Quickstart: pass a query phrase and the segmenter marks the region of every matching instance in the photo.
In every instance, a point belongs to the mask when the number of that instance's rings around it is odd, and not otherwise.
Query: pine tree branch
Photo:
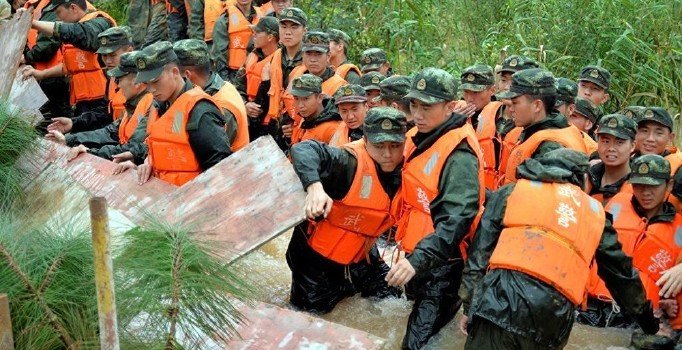
[[[58,268],[63,258],[63,255],[59,255],[54,261],[48,269],[46,273],[42,283],[38,290],[38,293],[43,294],[45,290],[50,284],[52,282],[52,278],[54,273]]]
[[[170,322],[169,332],[167,337],[166,350],[171,350],[175,349],[176,338],[175,340],[177,323],[179,314],[179,304],[181,284],[180,281],[180,271],[182,267],[182,252],[181,248],[182,244],[181,239],[176,233],[172,234],[174,246],[173,253],[173,264],[171,274],[172,283],[171,300],[171,304],[168,310],[168,315]]]

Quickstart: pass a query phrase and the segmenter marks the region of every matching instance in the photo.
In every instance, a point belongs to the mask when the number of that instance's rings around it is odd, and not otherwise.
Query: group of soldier
[[[464,69],[458,78],[439,68],[427,68],[409,75],[395,75],[385,52],[378,48],[365,49],[357,66],[346,58],[352,39],[342,30],[312,31],[306,13],[289,1],[254,2],[249,0],[131,1],[130,27],[118,26],[113,18],[84,0],[12,0],[12,7],[32,10],[34,19],[22,59],[24,76],[36,78],[51,101],[42,109],[48,121],[40,127],[46,138],[71,147],[72,158],[85,151],[118,163],[115,174],[136,170],[141,185],[152,176],[180,187],[258,137],[271,135],[290,158],[307,194],[304,207],[307,220],[295,228],[285,256],[292,275],[290,302],[296,308],[315,313],[329,313],[342,299],[359,293],[366,298],[406,297],[414,301],[401,347],[420,350],[462,308],[461,331],[468,335],[466,349],[560,349],[566,345],[574,320],[595,326],[639,327],[646,334],[660,333],[672,338],[682,327],[682,313],[677,313],[682,285],[682,268],[675,266],[682,253],[681,154],[674,146],[673,119],[665,107],[633,105],[613,114],[602,113],[609,96],[611,74],[600,66],[586,66],[572,79],[557,78],[531,58],[515,55],[506,58],[496,69],[479,63]],[[396,244],[384,249],[378,249],[377,240]]]

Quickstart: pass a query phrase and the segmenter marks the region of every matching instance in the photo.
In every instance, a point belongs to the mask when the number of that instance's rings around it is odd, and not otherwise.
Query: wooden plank
[[[270,136],[258,139],[205,172],[192,181],[180,187],[167,198],[159,203],[163,214],[170,222],[185,224],[194,230],[199,238],[216,243],[217,252],[228,261],[232,261],[253,250],[299,223],[305,218],[303,207],[305,196],[302,186],[289,161]]]
[[[14,350],[14,343],[12,330],[12,326],[10,314],[9,302],[6,294],[0,294],[0,349],[5,350]]]
[[[44,104],[48,102],[48,99],[35,79],[31,77],[28,79],[24,80],[20,71],[17,71],[9,96],[10,104],[22,111],[22,114],[31,125],[36,125],[43,120],[43,117],[39,110]]]
[[[18,68],[20,59],[27,39],[28,31],[30,29],[32,17],[31,13],[27,11],[21,11],[16,13],[13,17],[0,25],[0,54],[0,100],[8,97]]]

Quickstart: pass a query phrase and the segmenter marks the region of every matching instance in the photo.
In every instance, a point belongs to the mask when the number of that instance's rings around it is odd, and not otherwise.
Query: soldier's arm
[[[294,168],[300,179],[305,190],[310,185],[317,182],[321,182],[326,193],[333,199],[342,199],[347,193],[352,183],[357,166],[357,159],[347,151],[343,149],[330,146],[326,144],[313,140],[308,140],[293,145],[290,152]]]
[[[189,38],[193,39],[204,40],[205,33],[204,12],[205,0],[190,0],[190,4],[191,10],[189,17],[189,23],[188,34]]]
[[[462,281],[459,291],[459,295],[463,301],[463,310],[465,315],[467,315],[472,301],[476,292],[476,288],[487,272],[490,258],[497,244],[501,232],[503,228],[502,223],[508,199],[514,187],[514,184],[510,184],[501,188],[492,194],[490,199],[486,204],[486,208],[478,228],[476,234],[468,251],[468,258],[463,273]]]
[[[229,80],[228,61],[228,50],[229,40],[226,15],[222,14],[216,21],[213,31],[213,41],[210,54],[214,67],[214,71],[220,75],[223,79],[227,81]]]
[[[44,34],[39,34],[37,38],[36,44],[33,48],[25,50],[24,54],[25,64],[31,65],[36,62],[45,62],[50,61],[59,50],[61,45],[60,42]]]
[[[73,123],[71,131],[72,133],[85,131],[98,129],[112,123],[113,119],[112,115],[104,111],[86,111],[76,118],[73,119]]]
[[[94,148],[106,145],[119,143],[118,132],[118,127],[120,124],[120,119],[112,123],[105,126],[105,127],[94,130],[72,133],[66,135],[66,144],[71,147],[82,144],[89,148]]]
[[[112,27],[114,25],[103,17],[98,17],[85,22],[71,23],[56,22],[54,29],[54,37],[63,43],[71,44],[80,49],[91,52],[95,52],[99,49],[100,43],[98,39],[98,35],[107,29]]]
[[[537,147],[536,151],[532,154],[531,158],[536,158],[544,154],[549,152],[563,147],[562,145],[556,142],[552,141],[544,141]]]
[[[145,47],[159,41],[168,40],[167,10],[164,2],[159,2],[152,5],[151,13],[151,20],[147,29],[146,35],[143,42],[142,47]]]
[[[114,155],[126,152],[128,151],[132,153],[134,158],[133,161],[139,164],[134,160],[137,159],[143,161],[146,156],[146,146],[144,142],[146,138],[146,134],[147,116],[140,119],[135,130],[126,144],[119,144],[121,143],[105,145],[95,150],[90,150],[90,153],[94,154],[102,158],[112,160]],[[143,150],[139,151],[139,145],[144,146]]]
[[[418,273],[443,264],[449,259],[461,257],[458,245],[467,233],[479,209],[479,189],[481,185],[478,180],[478,159],[466,143],[462,143],[448,158],[443,169],[439,183],[439,195],[431,201],[430,207],[433,224],[435,231],[420,241],[412,254],[406,257]]]
[[[350,70],[347,74],[345,78],[345,79],[348,83],[349,84],[360,84],[360,76],[356,71],[352,70]]]
[[[127,17],[127,24],[131,30],[133,44],[136,49],[143,47],[144,39],[147,34],[147,28],[150,24],[149,22],[151,17],[150,14],[151,0],[128,0]]]
[[[189,138],[189,142],[192,149],[201,169],[207,170],[225,158],[232,154],[231,147],[224,128],[225,126],[224,117],[221,111],[213,103],[206,101],[199,101],[192,110],[186,128]]]

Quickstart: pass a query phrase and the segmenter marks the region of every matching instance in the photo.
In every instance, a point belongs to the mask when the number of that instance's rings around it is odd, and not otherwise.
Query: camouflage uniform
[[[385,262],[380,259],[376,246],[372,246],[369,252],[369,261],[364,260],[345,266],[332,261],[319,254],[308,245],[308,221],[304,221],[294,229],[286,254],[287,262],[292,272],[292,281],[290,302],[298,308],[311,312],[326,313],[330,311],[343,299],[359,292],[362,297],[384,298],[389,297],[399,297],[401,293],[400,289],[387,286],[385,278],[389,269]],[[291,155],[293,165],[305,189],[313,183],[320,182],[328,195],[335,200],[341,200],[346,196],[352,185],[357,167],[356,156],[343,148],[337,148],[310,139],[292,146]],[[375,108],[368,112],[363,125],[364,134],[372,143],[405,141],[405,118],[403,114],[390,108]],[[401,169],[399,165],[393,172],[383,172],[380,167],[376,168],[383,189],[391,199],[399,192],[401,177]]]
[[[165,0],[168,9],[169,9],[167,17],[168,36],[170,41],[173,42],[188,38],[188,12],[191,9],[187,9],[184,0]]]
[[[513,74],[519,71],[534,68],[539,68],[539,63],[531,58],[525,56],[513,55],[505,59],[497,73],[498,74],[508,73]],[[508,114],[507,116],[507,118],[500,118],[499,124],[497,126],[498,135],[503,138],[507,135],[508,132],[515,128],[514,122]],[[501,108],[501,113],[507,114],[506,106]],[[496,96],[496,100],[500,100],[500,98]]]
[[[136,49],[140,49],[158,41],[168,40],[168,15],[164,0],[153,3],[149,0],[130,0],[127,12],[127,23],[131,29],[133,43]]]
[[[643,114],[646,109],[646,107],[642,106],[626,106],[621,112],[623,115],[629,118],[634,120],[637,123],[642,117],[643,119]]]
[[[592,138],[594,134],[592,131],[597,124],[601,117],[601,113],[598,107],[596,106],[590,101],[581,97],[575,97],[575,103],[576,107],[574,113],[582,116],[586,118],[594,124],[593,128],[587,132]]]
[[[376,48],[369,48],[361,54],[360,64],[362,64],[361,69],[361,73],[365,74],[372,71],[377,71],[384,63],[388,62],[386,54],[382,49]],[[389,69],[385,76],[388,77],[392,76],[393,74],[392,68]]]
[[[367,95],[364,88],[362,86],[353,84],[349,84],[342,87],[337,90],[333,97],[334,103],[337,106],[342,103],[367,103]],[[355,129],[351,129],[348,127],[348,136],[352,142],[353,141],[361,139],[363,135],[363,131],[361,127]]]
[[[566,104],[570,105],[575,104],[575,100],[577,96],[578,90],[577,83],[567,78],[560,77],[555,80],[555,85],[557,92],[557,99],[555,105],[557,107]]]
[[[370,71],[362,76],[360,80],[360,84],[364,88],[366,92],[373,91],[381,91],[380,84],[387,77],[376,71]]]
[[[336,29],[331,29],[326,33],[328,33],[330,40],[338,44],[343,44],[346,52],[350,49],[350,37],[344,32],[340,30]],[[350,69],[344,78],[349,84],[360,84],[360,76],[354,69]],[[346,57],[346,60],[341,63],[341,65],[346,64],[353,64]]]
[[[229,24],[227,20],[227,12],[217,19],[213,31],[213,41],[212,41],[210,57],[214,67],[214,71],[218,73],[223,79],[230,82],[234,81],[238,70],[231,69],[228,65],[229,59]],[[252,22],[254,18],[258,16],[254,6],[252,3],[249,13],[244,15],[249,22]],[[194,35],[194,38],[203,40],[203,32],[202,30],[200,39],[198,33]]]

